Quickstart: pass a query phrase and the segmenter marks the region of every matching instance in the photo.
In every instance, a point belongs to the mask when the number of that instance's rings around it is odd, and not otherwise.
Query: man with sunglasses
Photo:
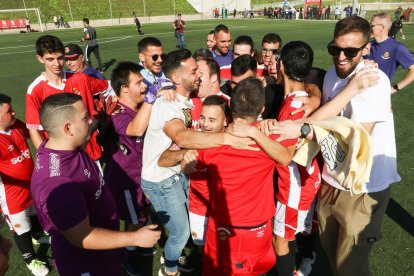
[[[148,88],[152,85],[158,83],[158,79],[162,78],[166,78],[162,70],[161,63],[162,65],[163,58],[165,58],[165,54],[163,54],[162,44],[157,38],[153,37],[146,37],[138,42],[138,56],[140,61],[140,65],[144,67],[143,68],[140,73],[144,77],[144,81]]]
[[[370,55],[367,57],[378,63],[379,67],[389,78],[391,82],[399,65],[408,70],[405,76],[399,81],[392,86],[392,93],[397,92],[412,83],[414,79],[414,57],[404,45],[389,36],[389,31],[391,27],[391,16],[385,12],[374,15],[371,21],[371,33],[375,40],[371,44],[371,48]]]
[[[367,67],[362,57],[369,52],[371,29],[369,22],[359,16],[353,15],[340,20],[335,26],[334,39],[328,46],[328,52],[332,57],[334,66],[325,76],[322,99],[324,111],[329,107],[340,111],[340,115],[358,122],[371,134],[373,146],[373,162],[370,178],[361,194],[353,195],[330,176],[325,165],[322,174],[323,181],[317,208],[321,243],[326,251],[334,275],[370,275],[369,262],[369,256],[373,244],[381,238],[380,230],[390,194],[390,184],[401,181],[397,171],[394,127],[390,96],[391,92],[389,80],[385,74],[379,70],[373,69],[378,72],[379,79],[376,85],[366,89],[361,93],[347,92],[349,100],[334,106],[328,102],[346,94],[341,93],[356,73]],[[312,116],[314,121],[334,116],[338,112],[332,112],[328,115],[318,111]]]

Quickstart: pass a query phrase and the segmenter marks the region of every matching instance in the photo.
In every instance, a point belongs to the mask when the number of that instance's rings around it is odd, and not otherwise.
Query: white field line
[[[100,43],[100,44],[104,44],[113,42],[117,41],[132,38],[137,36],[119,36],[115,37],[105,38],[99,39]],[[31,51],[10,52],[6,53],[0,53],[0,56],[5,55],[15,54],[28,53],[32,53],[36,52],[33,50],[29,50]],[[24,46],[6,47],[0,48],[0,50],[14,48],[12,49],[19,48],[28,48],[26,47],[34,48],[34,45],[26,45]],[[169,32],[156,33],[150,34],[151,36],[164,35],[171,35],[173,31],[169,31]],[[190,33],[204,31],[209,31],[212,29],[201,29],[197,30],[193,30],[187,31],[184,33]],[[249,26],[235,26],[231,28],[233,29],[240,28],[246,28]],[[64,42],[64,44],[73,43],[77,43],[80,41],[71,41],[67,42]]]

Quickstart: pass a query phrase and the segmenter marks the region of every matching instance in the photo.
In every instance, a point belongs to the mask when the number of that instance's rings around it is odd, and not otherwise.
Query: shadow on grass
[[[386,208],[386,213],[392,220],[403,228],[406,232],[412,236],[414,236],[414,220],[413,216],[409,213],[397,202],[392,198],[390,198],[387,209]]]

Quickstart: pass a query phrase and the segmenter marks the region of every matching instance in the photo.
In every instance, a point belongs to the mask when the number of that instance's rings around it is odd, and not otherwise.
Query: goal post
[[[9,19],[11,20],[20,18],[24,18],[29,17],[28,11],[29,12],[33,12],[35,13],[35,17],[39,26],[41,32],[43,32],[43,26],[40,14],[40,9],[38,8],[27,8],[25,9],[12,9],[0,10],[0,19],[1,20],[3,21]],[[4,13],[9,14],[9,16],[2,16],[1,14]],[[32,17],[31,22],[32,25],[35,22]]]

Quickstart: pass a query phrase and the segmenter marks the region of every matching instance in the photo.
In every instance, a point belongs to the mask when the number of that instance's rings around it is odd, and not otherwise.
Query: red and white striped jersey
[[[301,166],[292,161],[288,166],[283,166],[277,163],[276,166],[278,174],[278,190],[276,197],[278,201],[292,208],[299,210],[307,210],[309,209],[320,186],[320,170],[315,158],[309,168]],[[307,96],[307,93],[303,91],[295,91],[286,96],[282,104],[278,117],[278,121],[289,120],[296,120],[302,118],[304,113],[300,112],[294,115],[291,115],[292,112],[302,106],[302,102],[293,98],[303,96]],[[297,139],[286,140],[281,143],[285,146],[289,146],[297,144]]]

